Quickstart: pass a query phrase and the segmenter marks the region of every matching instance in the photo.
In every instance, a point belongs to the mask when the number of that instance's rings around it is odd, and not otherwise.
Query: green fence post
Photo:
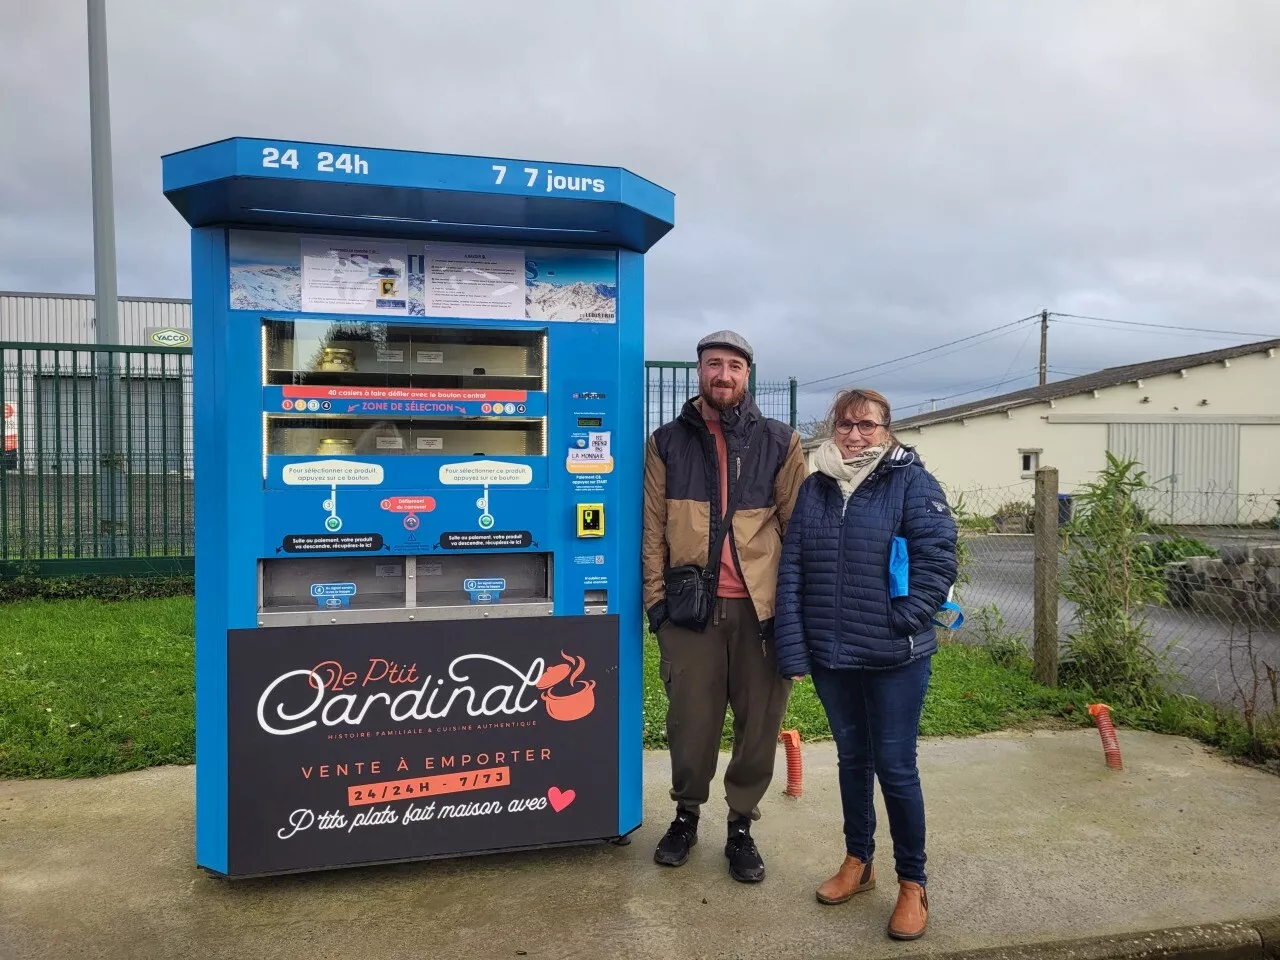
[[[798,421],[798,381],[794,376],[789,378],[790,421],[790,425],[793,430],[796,429]]]

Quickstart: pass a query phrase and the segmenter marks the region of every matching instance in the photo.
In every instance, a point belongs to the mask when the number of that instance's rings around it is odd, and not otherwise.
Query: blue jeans
[[[886,670],[831,670],[815,665],[811,668],[815,688],[829,720],[836,745],[847,854],[867,863],[874,858],[876,821],[874,802],[874,780],[878,777],[888,817],[898,877],[925,885],[925,809],[917,765],[917,741],[920,717],[931,674],[931,656],[898,667]]]

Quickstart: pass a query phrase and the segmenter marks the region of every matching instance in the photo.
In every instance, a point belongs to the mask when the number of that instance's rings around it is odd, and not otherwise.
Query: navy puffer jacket
[[[802,484],[786,535],[780,564],[775,628],[777,665],[782,676],[810,674],[813,664],[828,668],[890,668],[936,652],[937,643],[932,620],[946,600],[957,575],[957,528],[940,486],[909,448],[893,448],[856,490],[846,506],[837,481],[815,471]],[[906,539],[909,564],[908,595],[891,598],[889,570],[893,539],[899,535]]]

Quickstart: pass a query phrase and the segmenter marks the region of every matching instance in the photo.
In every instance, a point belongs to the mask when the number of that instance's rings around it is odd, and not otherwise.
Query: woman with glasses
[[[924,800],[916,762],[919,723],[937,644],[933,619],[946,602],[957,574],[956,527],[941,487],[912,450],[897,443],[890,429],[890,403],[874,390],[849,390],[839,393],[832,408],[833,436],[815,452],[813,471],[801,487],[785,539],[780,566],[775,631],[779,673],[796,680],[810,674],[836,741],[847,856],[837,871],[817,888],[817,900],[830,905],[846,903],[857,893],[873,889],[876,818],[873,802],[875,778],[879,780],[889,823],[900,892],[886,931],[894,939],[915,940],[925,933],[927,914]]]

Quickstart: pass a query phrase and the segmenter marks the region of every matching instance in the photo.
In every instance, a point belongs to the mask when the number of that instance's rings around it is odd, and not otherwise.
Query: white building
[[[1280,485],[1280,339],[1120,367],[904,419],[893,426],[902,443],[914,447],[951,495],[966,492],[971,503],[988,504],[1029,499],[1036,468],[1049,465],[1059,470],[1061,492],[1067,493],[1092,480],[1105,465],[1107,452],[1139,461],[1159,491],[1143,498],[1153,521],[1181,524],[1235,524],[1274,518]]]
[[[78,343],[92,344],[96,341],[95,311],[97,301],[90,295],[49,294],[0,291],[0,342]],[[190,300],[122,297],[117,301],[121,344],[140,346],[146,345],[150,334],[158,329],[169,328],[191,331],[191,305]]]

